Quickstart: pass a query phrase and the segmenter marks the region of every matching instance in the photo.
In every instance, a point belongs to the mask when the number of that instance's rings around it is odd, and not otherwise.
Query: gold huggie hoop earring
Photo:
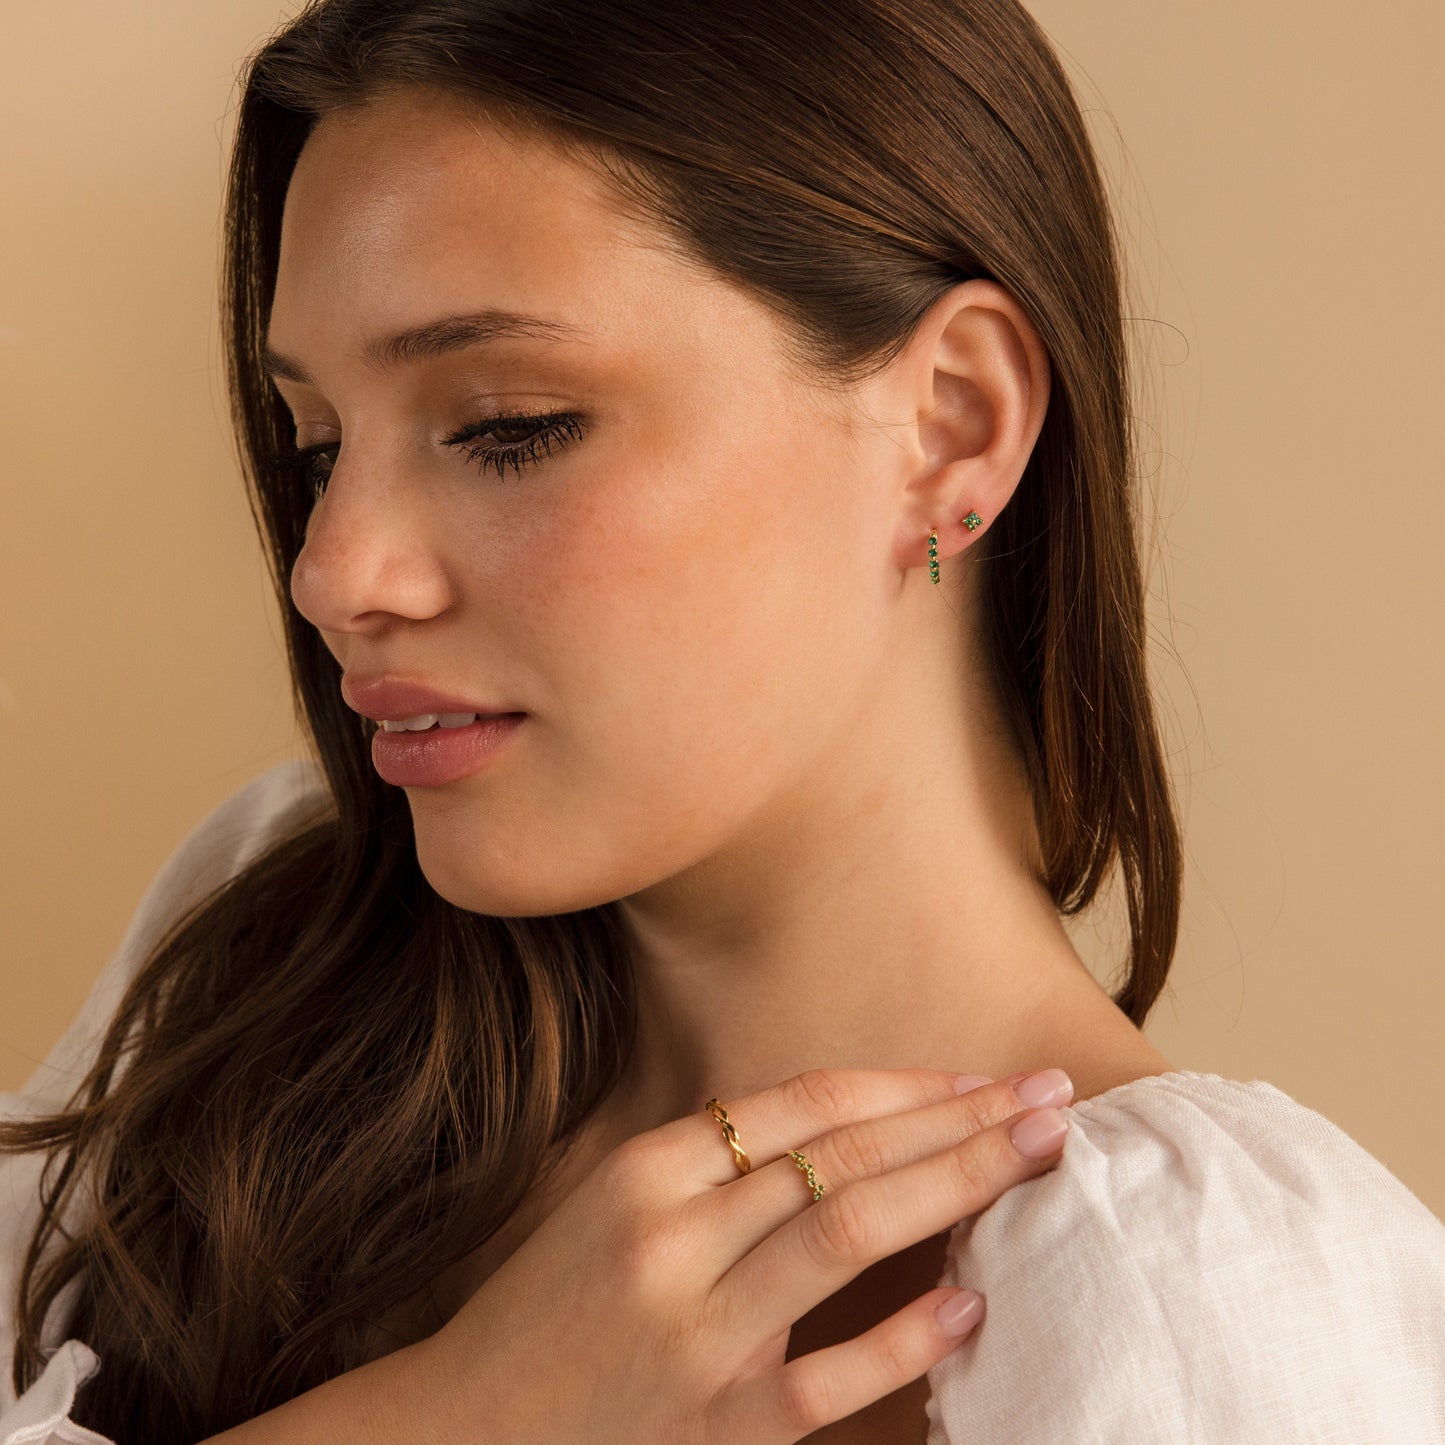
[[[937,533],[935,529],[930,532],[928,543],[929,564],[931,583],[936,584],[940,583],[940,578],[937,555]],[[963,520],[970,532],[974,532],[981,523],[982,519],[975,510],[971,510]]]

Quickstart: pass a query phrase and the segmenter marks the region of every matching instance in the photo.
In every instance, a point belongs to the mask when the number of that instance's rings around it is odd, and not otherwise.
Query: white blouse
[[[1061,1162],[953,1228],[941,1285],[968,1285],[986,1295],[985,1321],[928,1373],[928,1445],[1279,1445],[1279,1441],[1353,1445],[1441,1445],[1445,1440],[1445,1226],[1396,1176],[1333,1123],[1266,1082],[1181,1070],[1129,1082],[1070,1106],[1071,1126]],[[122,991],[151,945],[178,912],[255,855],[285,815],[324,786],[314,763],[293,760],[269,770],[221,804],[184,839],[144,894],[129,929],[74,1022],[19,1094],[0,1095],[0,1114],[13,1118],[58,1107],[74,1088]],[[19,1264],[38,1211],[38,1157],[0,1155],[0,1445],[146,1445],[138,1439],[110,1440],[71,1422],[78,1392],[104,1388],[104,1364],[83,1341],[65,1337],[66,1293],[46,1321],[44,1374],[17,1400],[9,1383]]]

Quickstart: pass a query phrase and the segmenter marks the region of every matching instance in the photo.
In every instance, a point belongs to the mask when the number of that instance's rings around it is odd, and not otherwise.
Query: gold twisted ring
[[[708,1101],[706,1109],[722,1127],[724,1138],[733,1154],[736,1165],[741,1173],[749,1173],[751,1169],[749,1157],[738,1142],[737,1133],[719,1099],[713,1098]],[[813,1202],[818,1202],[826,1191],[826,1186],[818,1183],[813,1165],[798,1150],[790,1150],[789,1154],[798,1169],[806,1174],[808,1186],[812,1192]]]

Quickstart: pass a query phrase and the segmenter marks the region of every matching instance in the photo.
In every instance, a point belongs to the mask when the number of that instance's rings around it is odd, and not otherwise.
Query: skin
[[[780,322],[757,299],[683,259],[661,234],[624,215],[597,174],[538,139],[438,97],[402,93],[321,122],[302,152],[287,199],[270,342],[310,370],[315,386],[279,380],[302,446],[345,440],[292,575],[292,600],[348,672],[392,674],[531,713],[506,750],[472,778],[408,792],[422,870],[440,894],[463,908],[507,916],[554,914],[620,899],[639,981],[640,1032],[634,1065],[596,1125],[601,1146],[817,1066],[851,1069],[937,1067],[1000,1077],[1024,1068],[1065,1067],[1080,1099],[1169,1065],[1087,972],[1048,897],[1023,767],[1004,729],[978,645],[978,546],[1016,488],[1045,417],[1051,381],[1046,349],[1009,292],[987,280],[957,285],[934,305],[895,364],[846,394],[787,362]],[[492,304],[567,321],[592,341],[515,340],[376,374],[359,360],[362,339]],[[502,481],[441,440],[482,415],[546,409],[579,413],[585,434]],[[799,1327],[811,1349],[882,1306],[860,1297]],[[936,1251],[913,1261],[921,1292],[938,1283]],[[942,584],[930,584],[926,540],[936,527]]]

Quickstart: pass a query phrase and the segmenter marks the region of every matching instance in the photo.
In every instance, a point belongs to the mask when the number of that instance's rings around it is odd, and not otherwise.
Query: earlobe
[[[938,585],[940,581],[937,553],[937,529],[930,531],[928,542],[928,554],[931,582]],[[963,519],[963,523],[971,533],[982,524],[982,520],[976,510],[971,510]]]

